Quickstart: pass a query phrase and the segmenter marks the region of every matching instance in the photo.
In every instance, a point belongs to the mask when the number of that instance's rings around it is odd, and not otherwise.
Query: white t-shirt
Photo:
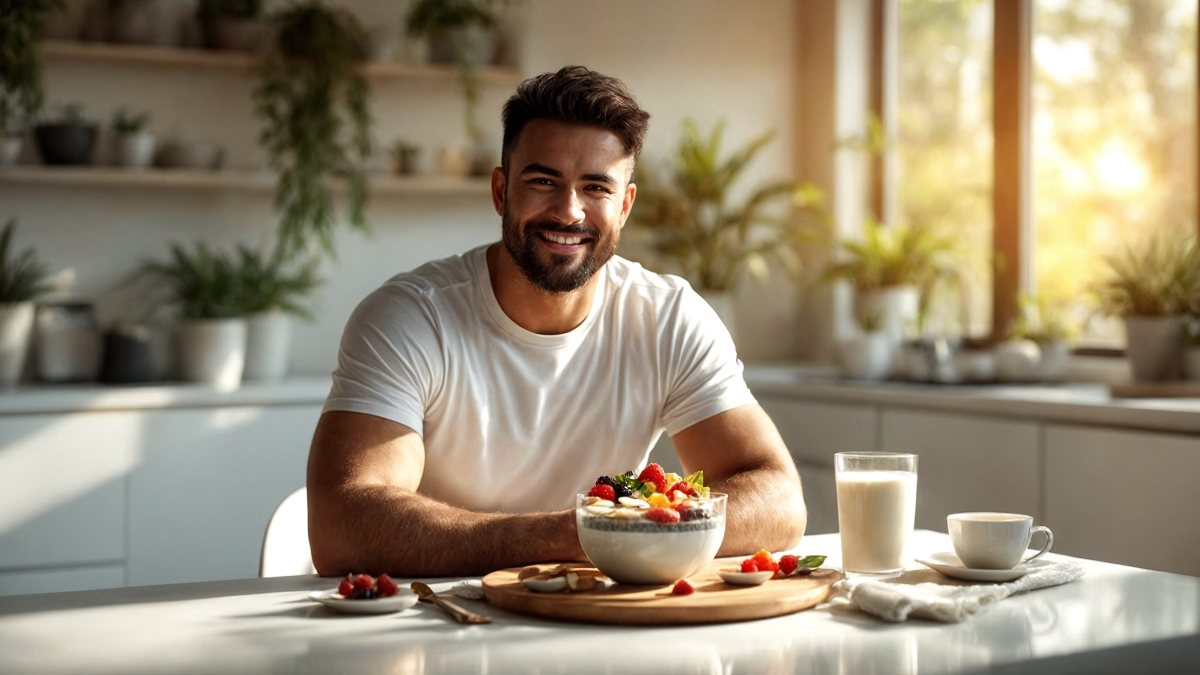
[[[493,294],[483,245],[462,255],[439,260],[393,278],[359,304],[346,326],[325,411],[351,411],[374,415],[403,424],[422,436],[427,457],[418,492],[467,510],[521,512],[566,508],[599,477],[642,467],[663,429],[672,435],[710,416],[755,401],[745,383],[732,338],[711,307],[681,278],[649,272],[636,263],[615,256],[601,269],[594,303],[585,321],[565,335],[540,335],[521,328],[506,315]]]

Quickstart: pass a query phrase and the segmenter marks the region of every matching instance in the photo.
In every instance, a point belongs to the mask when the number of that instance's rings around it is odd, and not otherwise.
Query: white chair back
[[[314,574],[316,570],[312,562],[307,529],[307,488],[300,488],[284,499],[274,512],[266,529],[260,556],[259,577],[272,577]]]

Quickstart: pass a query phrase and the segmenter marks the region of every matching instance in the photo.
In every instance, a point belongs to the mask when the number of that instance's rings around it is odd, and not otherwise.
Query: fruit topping
[[[673,509],[669,508],[656,507],[646,511],[645,516],[648,519],[661,524],[670,524],[680,522],[680,514]]]
[[[385,573],[376,578],[368,574],[349,574],[340,582],[337,593],[346,599],[357,600],[367,600],[395,596],[399,591],[399,585]]]
[[[693,585],[686,579],[681,579],[673,586],[672,593],[676,595],[689,595],[695,592]]]
[[[590,496],[594,496],[612,502],[616,500],[615,489],[609,485],[597,484],[592,487],[588,494]]]
[[[760,571],[756,562],[753,558],[749,558],[742,561],[740,565],[740,571],[743,573],[754,573]]]
[[[794,555],[788,554],[783,556],[779,560],[779,571],[785,575],[791,575],[797,568],[800,560]]]
[[[649,463],[638,476],[638,480],[644,483],[650,483],[654,485],[656,492],[665,493],[667,487],[665,473],[661,466],[655,463]]]

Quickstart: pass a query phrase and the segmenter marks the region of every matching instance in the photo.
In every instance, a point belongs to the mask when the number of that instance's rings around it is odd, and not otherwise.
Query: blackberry
[[[628,497],[632,496],[632,492],[627,486],[620,484],[616,484],[612,487],[614,487],[615,498],[619,500],[622,497]]]
[[[618,488],[617,482],[610,476],[605,475],[601,476],[596,480],[595,485],[606,485],[610,486],[614,488],[614,490]]]
[[[699,508],[686,508],[681,513],[681,521],[686,522],[700,520],[706,520],[711,518],[711,514],[707,510]]]

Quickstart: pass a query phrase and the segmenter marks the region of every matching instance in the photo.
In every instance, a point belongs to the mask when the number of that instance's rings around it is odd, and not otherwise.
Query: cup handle
[[[1021,561],[1022,565],[1033,561],[1041,557],[1050,551],[1054,540],[1052,532],[1047,526],[1037,526],[1031,529],[1029,541],[1031,542],[1033,536],[1040,532],[1046,534],[1046,541],[1043,547],[1034,555]]]

